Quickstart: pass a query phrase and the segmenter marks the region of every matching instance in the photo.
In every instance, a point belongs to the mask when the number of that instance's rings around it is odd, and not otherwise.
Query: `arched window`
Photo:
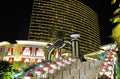
[[[11,47],[9,47],[7,51],[7,55],[13,55],[13,48]]]
[[[22,50],[22,54],[21,52],[22,55],[31,56],[32,54],[32,47],[23,47]]]
[[[36,48],[35,51],[35,56],[44,56],[44,52],[42,48]]]

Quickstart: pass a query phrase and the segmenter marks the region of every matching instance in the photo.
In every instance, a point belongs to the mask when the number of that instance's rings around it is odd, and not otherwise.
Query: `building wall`
[[[4,59],[3,58],[5,55],[4,51],[5,47],[6,46],[0,46],[0,61]]]
[[[99,49],[100,43],[100,38],[98,22],[98,18],[96,13],[90,8],[84,4],[76,0],[34,0],[33,5],[32,13],[31,18],[29,33],[28,40],[37,41],[47,41],[52,42],[55,37],[55,33],[53,34],[50,32],[60,31],[64,31],[65,36],[64,39],[68,41],[71,41],[70,35],[75,32],[76,34],[76,32],[80,34],[80,39],[79,37],[80,43],[80,51],[84,53],[88,53]]]
[[[25,59],[29,59],[29,62],[35,62],[35,59],[45,60],[45,54],[46,56],[44,49],[44,47],[39,45],[40,46],[36,45],[34,45],[30,44],[32,45],[22,44],[12,44],[4,46],[4,50],[0,51],[0,56],[1,54],[0,59],[0,60],[13,61],[21,61],[26,62],[22,59],[24,58]],[[35,50],[39,48],[43,50],[44,51],[41,51]],[[44,54],[44,56],[42,55],[40,54]]]

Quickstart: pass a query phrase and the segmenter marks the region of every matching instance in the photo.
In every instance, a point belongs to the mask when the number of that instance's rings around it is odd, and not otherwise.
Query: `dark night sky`
[[[30,17],[32,8],[31,4],[32,5],[33,0],[16,0],[16,2],[12,3],[11,1],[6,3],[7,2],[3,2],[4,6],[2,6],[1,12],[2,14],[0,16],[1,22],[1,26],[2,28],[0,30],[0,41],[5,41],[14,42],[16,40],[27,40],[29,24],[30,20]],[[83,2],[88,4],[88,6],[89,6],[98,14],[99,24],[101,37],[101,41],[102,45],[105,44],[111,43],[112,42],[111,38],[108,37],[112,34],[111,33],[113,26],[109,20],[112,16],[113,18],[113,11],[115,10],[114,6],[110,4],[110,1],[112,0],[81,0],[79,1],[83,1]]]

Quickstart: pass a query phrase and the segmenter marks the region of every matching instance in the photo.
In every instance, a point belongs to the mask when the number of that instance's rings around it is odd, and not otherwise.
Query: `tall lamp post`
[[[78,38],[80,37],[80,34],[73,34],[69,37],[73,38],[71,40],[72,44],[71,42],[72,46],[72,53],[73,57],[79,57],[79,42]]]

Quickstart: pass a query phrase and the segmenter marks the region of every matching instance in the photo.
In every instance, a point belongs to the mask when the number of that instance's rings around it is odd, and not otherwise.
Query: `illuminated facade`
[[[35,41],[43,41],[52,42],[50,41],[54,38],[51,32],[54,32],[55,30],[59,31],[59,30],[64,32],[65,33],[65,37],[64,39],[68,41],[71,41],[70,35],[75,32],[79,33],[80,35],[80,39],[79,37],[80,43],[80,51],[86,53],[92,52],[98,50],[100,46],[100,38],[98,22],[98,18],[96,13],[90,8],[84,4],[76,0],[34,0],[33,5],[32,13],[31,18],[29,33],[28,40]]]
[[[44,48],[47,43],[42,42],[30,41],[23,41],[17,40],[17,44],[4,45],[6,46],[2,47],[4,46],[0,46],[0,47],[3,51],[0,52],[3,54],[1,59],[0,57],[0,60],[4,60],[12,62],[10,61],[15,61],[30,62],[40,62],[45,60],[45,49]]]

